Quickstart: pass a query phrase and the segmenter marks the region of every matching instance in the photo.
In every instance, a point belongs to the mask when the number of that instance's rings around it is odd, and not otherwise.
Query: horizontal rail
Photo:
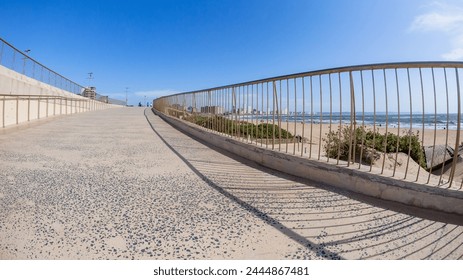
[[[313,160],[326,162],[394,178],[447,188],[463,188],[463,166],[459,159],[463,151],[463,145],[460,141],[461,125],[461,76],[463,62],[402,62],[341,67],[293,74],[175,94],[153,100],[153,107],[160,112],[195,123],[211,132],[234,138],[246,143]]]
[[[51,116],[72,114],[104,109],[113,107],[118,105],[109,104],[95,100],[81,97],[73,96],[43,95],[18,95],[0,94],[0,123],[3,128],[13,125],[16,125],[38,119],[47,118]]]
[[[331,68],[320,70],[309,71],[286,75],[277,76],[269,78],[260,79],[256,80],[233,84],[192,91],[177,93],[169,96],[181,95],[189,93],[197,93],[207,91],[219,90],[234,87],[238,87],[246,85],[250,85],[276,81],[290,79],[329,74],[350,72],[354,71],[388,69],[420,68],[426,67],[427,68],[432,67],[436,68],[453,67],[463,68],[463,62],[457,62],[441,61],[439,62],[397,62],[393,63],[371,64]]]

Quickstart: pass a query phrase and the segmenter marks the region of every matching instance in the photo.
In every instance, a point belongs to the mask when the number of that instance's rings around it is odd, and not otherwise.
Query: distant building
[[[85,88],[82,94],[82,96],[87,97],[85,98],[96,99],[96,88],[94,87],[89,87]]]
[[[219,106],[205,106],[200,108],[201,113],[219,114],[223,114],[224,112],[224,108]]]

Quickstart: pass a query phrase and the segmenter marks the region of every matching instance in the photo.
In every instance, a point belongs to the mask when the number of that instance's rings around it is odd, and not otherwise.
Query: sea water
[[[351,116],[350,112],[343,112],[341,115],[338,111],[337,113],[326,113],[303,114],[299,113],[287,115],[281,115],[281,121],[284,122],[288,121],[291,122],[322,124],[342,125],[351,124],[351,118],[355,121],[357,125],[373,126],[375,123],[377,127],[390,127],[397,128],[400,124],[400,128],[407,129],[443,129],[456,130],[458,123],[458,117],[456,113],[446,114],[400,113],[402,114],[394,113],[362,113],[358,113],[354,116]],[[251,120],[251,119],[259,121],[273,120],[273,115],[259,114],[261,115],[244,115],[238,116],[239,119],[244,120]],[[275,115],[275,120],[277,120],[279,116]],[[463,119],[460,120],[460,126],[463,122]]]

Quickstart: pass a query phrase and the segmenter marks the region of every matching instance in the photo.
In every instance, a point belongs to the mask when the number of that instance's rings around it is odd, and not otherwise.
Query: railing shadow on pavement
[[[153,130],[172,151],[193,171],[209,185],[288,237],[324,259],[463,259],[463,223],[461,216],[422,209],[336,189],[322,184],[299,178],[266,168],[222,150],[201,141],[186,145],[177,139],[178,134],[170,136],[168,131],[154,125],[156,116],[150,111],[145,111],[145,115]],[[222,153],[220,158],[210,158],[210,151]]]

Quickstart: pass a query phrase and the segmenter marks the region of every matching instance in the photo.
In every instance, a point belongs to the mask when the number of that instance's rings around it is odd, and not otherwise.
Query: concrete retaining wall
[[[118,105],[107,104],[83,97],[28,77],[0,65],[0,127],[5,127],[43,118],[60,115],[72,114],[101,109],[110,108]]]
[[[178,119],[170,117],[155,111],[164,120],[180,130],[201,140],[267,167],[289,174],[323,183],[328,185],[378,198],[402,203],[418,207],[463,215],[463,191],[443,189],[409,182],[352,169],[281,153],[251,145],[223,136],[205,131],[205,130]]]

